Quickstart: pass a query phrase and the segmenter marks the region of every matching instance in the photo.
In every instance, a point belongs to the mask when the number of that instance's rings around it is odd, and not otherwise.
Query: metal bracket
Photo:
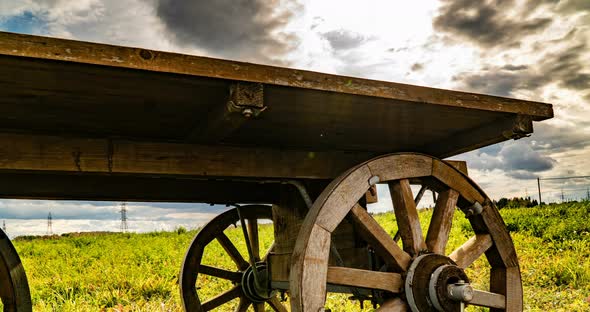
[[[229,98],[227,104],[227,108],[228,112],[236,112],[240,113],[247,118],[256,117],[268,107],[264,105],[264,86],[260,83],[249,83],[239,82],[231,85]]]

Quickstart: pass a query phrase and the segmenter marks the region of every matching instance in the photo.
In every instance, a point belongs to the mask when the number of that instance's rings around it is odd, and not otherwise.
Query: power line
[[[536,179],[540,180],[555,180],[568,179],[585,178],[590,178],[590,176],[571,176],[567,177],[558,177],[540,178],[540,177]]]
[[[51,212],[49,212],[47,222],[47,235],[51,235],[53,234],[52,223],[52,216]]]
[[[121,216],[121,220],[120,231],[122,232],[126,232],[128,231],[128,227],[127,220],[128,220],[127,215],[127,206],[126,202],[124,202],[122,203],[121,204],[120,212]]]

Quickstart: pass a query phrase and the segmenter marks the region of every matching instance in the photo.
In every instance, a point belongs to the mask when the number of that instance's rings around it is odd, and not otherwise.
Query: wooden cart
[[[445,161],[441,159],[506,140],[522,138],[533,132],[532,123],[553,117],[552,105],[541,103],[268,66],[132,48],[0,32],[0,197],[7,198],[197,202],[236,205],[201,228],[188,250],[179,278],[182,298],[186,311],[208,311],[239,297],[238,311],[263,311],[266,303],[275,311],[288,310],[276,293],[287,290],[291,311],[322,311],[328,291],[350,293],[353,298],[372,301],[382,311],[458,311],[466,303],[489,307],[494,311],[522,311],[522,290],[518,260],[509,234],[494,204],[467,175],[466,163]],[[0,237],[1,298],[8,311],[31,311],[31,303],[25,272],[7,236]],[[396,237],[381,227],[366,209],[367,203],[376,201],[375,184],[388,184],[399,231]],[[445,249],[455,206],[464,212],[476,234],[455,251]],[[204,247],[216,239],[237,264],[234,272],[201,264]],[[198,274],[231,280],[235,286],[205,302],[199,301]],[[472,288],[464,269],[484,254],[490,266],[489,289],[480,290]],[[438,195],[426,236],[422,234],[416,205],[427,188]],[[266,256],[259,251],[258,220],[272,220],[276,242]],[[248,257],[239,253],[224,231],[230,224],[241,224],[248,246]],[[410,185],[421,185],[415,198]]]

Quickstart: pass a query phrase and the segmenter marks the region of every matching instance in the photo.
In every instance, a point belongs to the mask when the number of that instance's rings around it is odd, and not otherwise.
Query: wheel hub
[[[267,266],[265,262],[257,262],[256,265],[256,269],[260,280],[258,284],[256,283],[252,266],[249,266],[244,272],[242,276],[242,280],[241,285],[245,296],[253,302],[258,303],[264,302],[268,300],[273,297],[276,293],[276,291],[270,291],[269,287],[267,287],[268,283],[268,273]]]
[[[440,311],[460,311],[462,303],[456,295],[453,299],[449,294],[449,286],[459,285],[461,282],[465,284],[469,283],[469,279],[463,270],[457,266],[455,262],[449,258],[438,254],[425,254],[416,258],[412,263],[408,271],[404,286],[407,301],[410,307],[413,312]],[[465,289],[468,293],[469,288]],[[465,295],[470,295],[466,292]]]

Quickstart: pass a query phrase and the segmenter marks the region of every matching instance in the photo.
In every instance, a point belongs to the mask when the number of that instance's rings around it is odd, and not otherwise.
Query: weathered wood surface
[[[399,293],[403,286],[403,282],[401,274],[396,273],[372,271],[345,267],[329,266],[327,273],[327,282],[331,284],[350,286],[373,289],[385,290],[394,293]]]
[[[104,139],[71,138],[51,136],[36,136],[16,134],[0,134],[0,170],[14,170],[56,172],[145,174],[156,175],[188,175],[192,176],[294,178],[329,179],[338,176],[341,172],[370,157],[371,153],[339,151],[321,152],[262,148],[196,145],[192,144],[148,142],[139,142]]]
[[[471,238],[465,243],[452,252],[449,256],[453,261],[455,261],[460,268],[466,268],[485,253],[493,244],[490,234],[477,234]]]
[[[403,84],[324,74],[313,72],[201,57],[142,49],[51,38],[0,32],[0,55],[5,55],[109,66],[160,72],[252,82],[343,93],[376,97],[405,101],[457,107],[531,115],[536,119],[544,119],[553,116],[551,106],[541,103],[477,94],[416,86]]]
[[[426,250],[426,244],[425,244],[421,228],[418,214],[408,179],[402,179],[389,182],[389,187],[395,214],[404,248],[404,251],[415,257],[422,251]]]
[[[426,240],[426,245],[429,251],[440,254],[446,254],[445,250],[452,224],[452,221],[459,193],[452,189],[450,189],[440,193],[436,202],[430,225],[428,229]]]
[[[467,176],[461,163],[449,163],[420,154],[390,154],[362,163],[344,173],[330,184],[315,201],[302,226],[294,250],[290,274],[291,303],[293,311],[317,311],[323,309],[326,291],[325,283],[332,281],[347,285],[382,289],[381,281],[385,276],[375,276],[372,281],[362,280],[360,271],[331,267],[328,260],[330,235],[348,214],[347,221],[352,221],[360,237],[373,248],[375,252],[387,265],[387,269],[404,276],[412,259],[425,251],[444,255],[454,209],[456,205],[465,212],[476,235],[461,246],[449,256],[461,268],[465,268],[485,254],[491,267],[490,282],[490,292],[479,292],[475,302],[480,305],[491,307],[493,311],[505,306],[507,311],[522,311],[522,290],[516,254],[508,232],[497,210],[482,191]],[[390,234],[380,227],[361,205],[365,193],[374,182],[388,183],[399,229],[403,242],[403,250],[395,243]],[[410,183],[419,183],[440,193],[426,239],[424,240],[418,217]],[[379,311],[396,311],[407,308],[403,303],[386,302]],[[480,203],[484,210],[470,211]]]

